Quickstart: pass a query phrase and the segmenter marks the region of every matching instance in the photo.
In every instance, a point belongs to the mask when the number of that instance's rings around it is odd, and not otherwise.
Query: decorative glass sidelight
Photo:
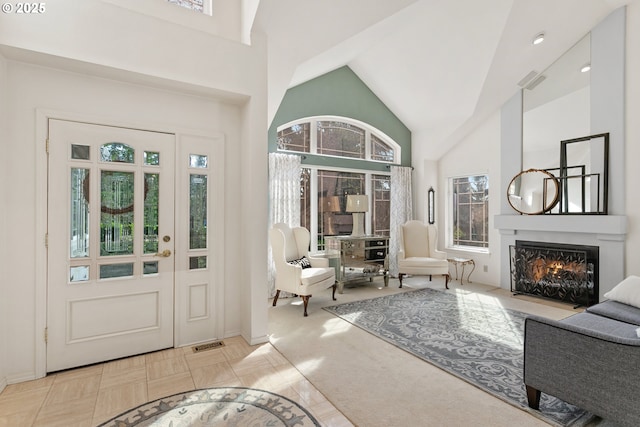
[[[190,237],[190,249],[202,249],[207,247],[207,175],[200,175],[192,174],[190,177]]]
[[[158,252],[159,205],[159,174],[145,174],[144,199],[144,227],[143,231],[144,245],[143,251],[145,254]]]
[[[71,158],[75,160],[90,160],[90,148],[92,148],[88,145],[80,145],[72,144],[71,147]]]
[[[156,152],[146,151],[144,151],[144,164],[146,165],[155,166],[159,166],[160,162],[160,153]]]
[[[199,269],[203,269],[207,267],[207,256],[192,256],[194,257],[189,257],[189,268],[190,270]]]
[[[105,279],[121,277],[129,277],[133,276],[134,272],[134,263],[120,263],[118,264],[108,264],[100,265],[99,272],[99,279]]]
[[[134,207],[134,172],[108,171],[102,170],[101,175],[101,215],[100,226],[101,230],[100,251],[101,256],[133,254]]]
[[[90,218],[89,199],[90,169],[71,168],[70,195],[71,195],[70,216],[70,258],[81,258],[89,256],[89,222]]]
[[[110,162],[129,163],[133,164],[135,156],[135,149],[127,144],[115,142],[110,142],[112,143],[103,144],[100,149],[101,159],[102,162]]]
[[[207,168],[208,166],[208,156],[206,155],[190,154],[190,167],[193,168]]]

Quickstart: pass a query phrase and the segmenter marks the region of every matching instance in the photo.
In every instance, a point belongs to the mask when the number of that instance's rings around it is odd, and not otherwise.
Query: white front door
[[[169,134],[50,119],[49,126],[48,248],[47,343],[47,371],[50,372],[174,346],[174,201],[175,135]]]

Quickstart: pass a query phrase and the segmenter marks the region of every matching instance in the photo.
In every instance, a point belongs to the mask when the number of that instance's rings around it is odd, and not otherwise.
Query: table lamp
[[[322,198],[322,203],[321,210],[325,217],[325,222],[326,226],[325,235],[336,235],[337,233],[335,227],[334,216],[335,212],[340,212],[340,201],[338,196],[328,196]]]
[[[353,217],[353,227],[351,236],[357,237],[365,235],[364,230],[364,213],[368,211],[368,195],[347,195],[346,212],[351,212]]]

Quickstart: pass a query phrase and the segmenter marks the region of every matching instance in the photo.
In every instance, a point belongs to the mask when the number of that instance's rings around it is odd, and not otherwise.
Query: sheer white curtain
[[[390,275],[397,277],[398,273],[397,254],[399,247],[399,226],[412,219],[413,219],[412,208],[412,178],[411,180],[412,167],[407,167],[391,166],[391,186],[390,219],[389,264]]]
[[[277,223],[285,223],[292,227],[296,227],[300,225],[300,187],[301,165],[301,157],[297,155],[292,155],[280,153],[269,153],[269,202],[270,206],[269,215],[269,227]],[[275,286],[274,281],[275,273],[270,245],[269,244],[268,255],[268,275],[269,297],[275,296]]]

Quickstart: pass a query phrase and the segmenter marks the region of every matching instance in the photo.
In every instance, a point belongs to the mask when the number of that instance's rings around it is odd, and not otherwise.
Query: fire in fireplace
[[[599,250],[598,246],[588,246],[541,242],[517,241],[515,245],[510,246],[511,276],[511,291],[515,294],[523,294],[547,298],[572,303],[576,306],[589,306],[598,302],[598,270]]]

